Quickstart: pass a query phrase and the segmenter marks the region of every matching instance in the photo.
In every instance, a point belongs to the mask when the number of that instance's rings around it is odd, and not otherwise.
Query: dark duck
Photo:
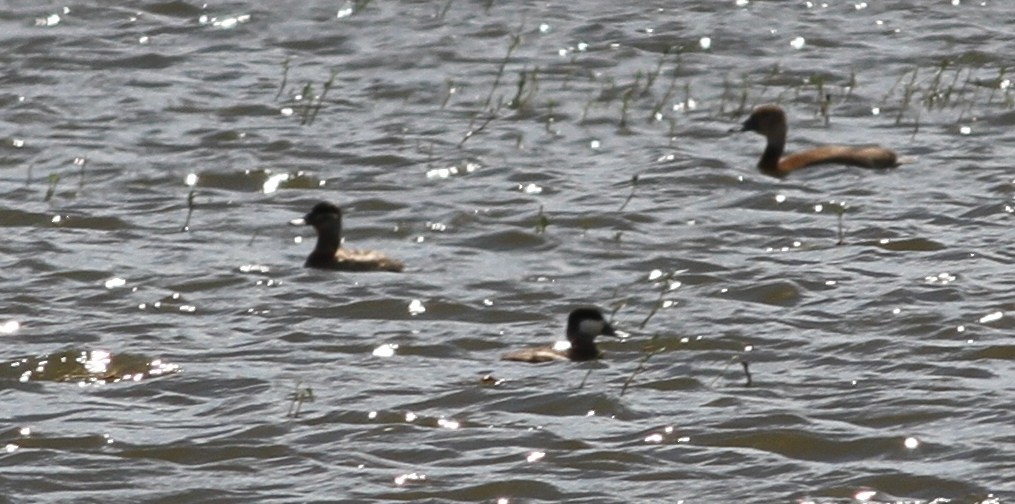
[[[341,209],[332,203],[322,202],[317,204],[303,218],[290,221],[290,225],[311,225],[318,235],[317,243],[305,262],[304,266],[310,268],[357,272],[380,271],[401,272],[404,268],[403,264],[376,251],[347,249],[341,246],[342,216]]]
[[[595,344],[595,337],[600,336],[607,336],[620,337],[606,320],[597,308],[579,308],[572,311],[569,315],[566,332],[567,341],[561,341],[556,344],[522,349],[508,353],[502,356],[502,360],[517,361],[536,363],[554,361],[586,361],[600,358],[602,353]]]

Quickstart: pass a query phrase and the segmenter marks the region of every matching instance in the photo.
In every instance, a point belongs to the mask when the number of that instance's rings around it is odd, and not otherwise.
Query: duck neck
[[[770,134],[767,138],[767,144],[764,152],[758,163],[758,168],[764,173],[772,175],[779,175],[779,161],[784,153],[786,132],[783,131]]]
[[[568,337],[571,345],[568,351],[568,357],[572,360],[578,361],[591,360],[598,358],[601,353],[595,343],[593,338],[577,337]]]
[[[317,229],[318,237],[316,245],[314,250],[314,254],[326,255],[332,258],[340,246],[341,240],[341,223],[338,221],[325,223]]]

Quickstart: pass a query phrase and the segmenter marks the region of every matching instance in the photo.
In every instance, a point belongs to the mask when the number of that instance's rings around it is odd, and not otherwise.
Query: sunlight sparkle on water
[[[197,184],[198,179],[198,175],[195,173],[189,173],[185,178],[185,185],[191,187],[192,187]]]
[[[125,279],[117,277],[113,277],[106,280],[104,283],[105,288],[110,289],[119,287],[123,287],[126,283]]]
[[[47,27],[54,26],[60,23],[61,17],[57,14],[52,14],[44,18],[35,18],[35,26],[43,26]]]
[[[460,424],[458,421],[450,420],[443,418],[439,418],[437,422],[439,426],[448,429],[454,430],[459,428]]]
[[[985,315],[979,319],[979,323],[983,324],[995,322],[1003,318],[1004,314],[1000,310],[992,313]]]
[[[918,447],[919,445],[919,441],[914,437],[907,437],[904,441],[904,446],[908,449],[914,449]]]
[[[385,343],[379,346],[372,351],[372,355],[385,358],[394,356],[399,346],[398,344]]]
[[[274,174],[269,176],[262,186],[263,193],[268,194],[276,192],[280,184],[291,179],[290,174],[286,173],[281,173],[279,174]]]
[[[924,278],[925,282],[929,284],[935,284],[946,285],[956,280],[956,277],[948,273],[940,273],[937,275],[931,275]]]
[[[409,304],[408,309],[409,313],[413,316],[419,315],[426,312],[426,309],[422,302],[418,299],[413,299]]]
[[[854,494],[854,499],[860,502],[867,502],[871,500],[877,493],[876,491],[869,489],[861,489]]]
[[[250,15],[241,15],[233,17],[229,17],[220,19],[216,17],[210,17],[207,15],[201,15],[198,20],[200,24],[204,25],[211,24],[213,27],[223,29],[232,29],[239,25],[250,21],[251,17]]]
[[[712,41],[710,37],[701,37],[699,41],[699,44],[702,49],[707,50],[711,47],[711,45]]]
[[[805,39],[802,37],[798,36],[793,39],[790,43],[791,47],[798,50],[804,47],[805,43]]]
[[[19,321],[14,320],[8,320],[0,324],[0,334],[12,334],[20,329],[20,325]]]
[[[98,374],[105,374],[111,361],[111,355],[108,351],[97,350],[89,352],[82,352],[75,361],[82,364],[89,373]]]
[[[427,478],[425,474],[413,472],[414,473],[403,474],[395,477],[394,481],[395,485],[399,486],[403,486],[407,484],[414,483],[421,483],[425,482]]]
[[[547,453],[539,451],[534,451],[529,453],[526,457],[526,461],[532,463],[536,462],[544,458]]]

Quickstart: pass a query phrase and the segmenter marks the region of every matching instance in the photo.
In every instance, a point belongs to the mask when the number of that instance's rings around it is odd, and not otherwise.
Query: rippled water
[[[450,1],[244,3],[4,4],[0,9],[0,201],[2,300],[0,502],[960,502],[1012,502],[1015,497],[1015,367],[1012,224],[1015,207],[1015,112],[1010,84],[1011,6],[1002,1],[789,2],[743,1],[515,3]],[[827,166],[772,180],[753,169],[764,140],[753,134],[728,134],[752,105],[777,100],[790,113],[790,149],[828,142],[885,144],[919,161],[888,172]],[[313,240],[308,230],[285,225],[322,199],[343,205],[349,246],[381,249],[408,264],[406,273],[346,274],[302,269]],[[531,365],[498,361],[506,350],[559,338],[568,310],[587,303],[612,311],[628,341],[604,341],[602,362]],[[753,384],[747,388],[740,361],[748,361]]]

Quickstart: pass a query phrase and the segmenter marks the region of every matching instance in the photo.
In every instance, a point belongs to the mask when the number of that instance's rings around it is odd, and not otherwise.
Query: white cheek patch
[[[578,333],[582,334],[591,335],[601,335],[606,323],[599,320],[584,320],[579,323]]]

